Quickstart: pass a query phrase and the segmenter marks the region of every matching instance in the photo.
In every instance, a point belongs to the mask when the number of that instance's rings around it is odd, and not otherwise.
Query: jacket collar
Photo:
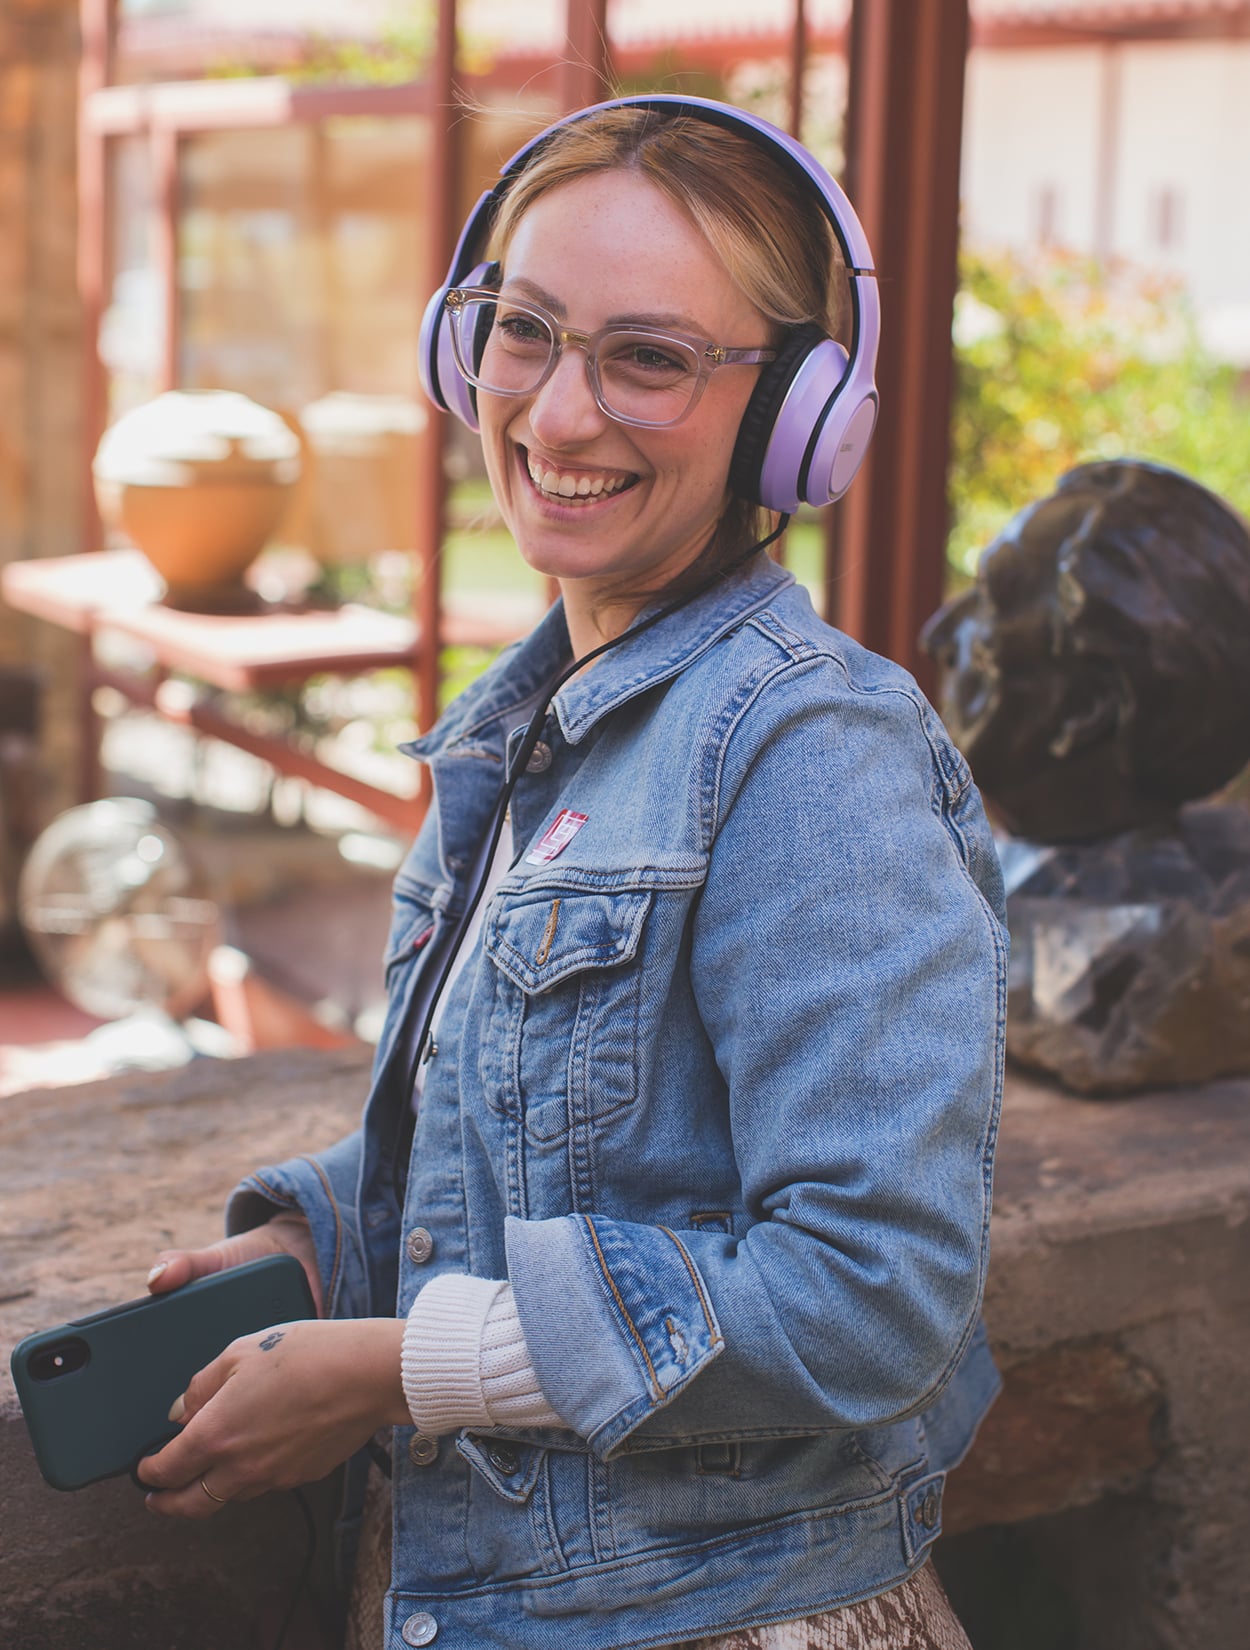
[[[638,637],[606,652],[584,673],[563,685],[552,704],[565,740],[576,746],[603,717],[629,700],[675,676],[794,581],[792,574],[761,553],[742,569],[697,596]],[[460,745],[498,742],[499,733],[487,730],[507,716],[506,729],[521,711],[531,709],[544,687],[571,658],[562,601],[557,601],[527,638],[507,653],[452,705],[431,732],[401,747],[406,753],[427,760]],[[658,602],[639,616],[645,618],[664,604]]]

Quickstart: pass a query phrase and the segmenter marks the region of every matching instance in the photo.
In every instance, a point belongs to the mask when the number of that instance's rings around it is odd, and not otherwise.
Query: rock
[[[1250,1070],[1250,813],[1238,806],[1193,805],[1167,825],[1131,831],[1098,843],[1044,850],[1013,842],[1003,850],[1012,946],[1007,1029],[1008,1054],[1019,1063],[1054,1074],[1066,1087],[1087,1094],[1109,1094],[1206,1080]]]

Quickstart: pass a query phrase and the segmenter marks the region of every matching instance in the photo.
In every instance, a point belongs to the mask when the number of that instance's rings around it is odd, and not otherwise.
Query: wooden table
[[[0,569],[0,590],[10,605],[80,635],[85,640],[81,688],[84,763],[81,788],[85,800],[97,795],[99,727],[92,705],[93,689],[104,684],[166,718],[251,752],[279,771],[346,796],[403,831],[414,831],[424,813],[424,798],[394,794],[340,771],[286,740],[245,726],[188,683],[169,679],[172,672],[221,692],[261,692],[295,684],[321,673],[348,675],[389,667],[413,668],[422,641],[413,620],[352,603],[333,609],[308,605],[259,603],[256,611],[239,614],[195,613],[165,604],[161,579],[138,550],[123,549],[10,564]],[[449,606],[444,612],[439,645],[501,645],[521,634],[536,615],[474,603],[473,608]],[[111,668],[97,658],[96,640],[105,630],[142,644],[153,660],[148,672]]]

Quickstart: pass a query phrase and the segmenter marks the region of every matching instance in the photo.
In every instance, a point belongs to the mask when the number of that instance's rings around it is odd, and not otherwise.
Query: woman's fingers
[[[173,1291],[196,1279],[276,1253],[290,1253],[301,1262],[310,1285],[318,1315],[322,1312],[322,1297],[314,1244],[307,1222],[301,1215],[280,1215],[264,1225],[198,1249],[172,1249],[160,1251],[147,1277],[149,1293],[161,1294]]]
[[[221,1245],[213,1245],[203,1249],[186,1251],[174,1250],[160,1252],[147,1278],[147,1286],[150,1293],[159,1294],[172,1291],[199,1277],[222,1270],[225,1266],[241,1263],[227,1259],[221,1252]]]
[[[147,1503],[153,1512],[197,1518],[210,1517],[223,1501],[248,1500],[269,1490],[317,1480],[356,1451],[380,1425],[408,1420],[400,1371],[403,1319],[332,1321],[297,1321],[239,1339],[191,1381],[175,1414],[184,1423],[181,1434],[140,1464],[138,1477],[151,1491]]]

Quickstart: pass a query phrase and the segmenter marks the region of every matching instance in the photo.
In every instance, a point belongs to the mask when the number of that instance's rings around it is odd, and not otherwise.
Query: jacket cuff
[[[483,1327],[480,1363],[482,1390],[494,1427],[564,1427],[563,1418],[548,1404],[529,1356],[511,1285],[506,1283],[492,1302]]]
[[[481,1382],[480,1353],[483,1329],[491,1305],[505,1283],[455,1274],[446,1274],[431,1281],[419,1292],[408,1315],[402,1349],[402,1380],[406,1400],[415,1425],[424,1434],[433,1438],[466,1426],[489,1427],[490,1421]]]
[[[668,1404],[724,1349],[724,1339],[701,1274],[685,1246],[670,1229],[577,1214],[532,1222],[509,1216],[505,1222],[508,1269],[529,1354],[542,1388],[566,1423],[605,1461],[619,1452],[627,1439],[651,1414]]]
[[[414,1423],[423,1435],[434,1437],[466,1427],[531,1426],[562,1426],[561,1418],[547,1403],[528,1355],[509,1283],[447,1273],[431,1281],[420,1291],[409,1313],[403,1341],[402,1378],[406,1401]]]

